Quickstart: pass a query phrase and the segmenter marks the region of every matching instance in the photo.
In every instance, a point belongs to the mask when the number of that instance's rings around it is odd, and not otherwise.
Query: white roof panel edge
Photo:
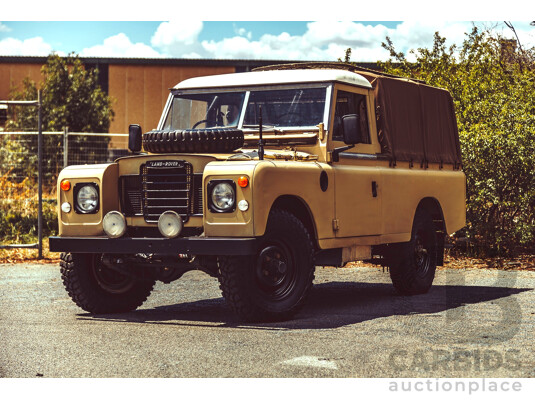
[[[332,69],[297,69],[295,70],[281,70],[259,71],[214,75],[186,79],[175,86],[174,89],[199,89],[206,88],[252,86],[263,85],[322,82],[341,82],[368,88],[372,87],[368,81],[360,75],[349,71]]]

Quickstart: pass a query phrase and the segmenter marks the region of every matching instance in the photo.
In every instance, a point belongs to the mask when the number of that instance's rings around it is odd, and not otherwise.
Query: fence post
[[[41,89],[38,92],[38,259],[43,259],[43,248],[42,244],[43,234],[42,195],[42,191],[43,179],[42,175],[43,145],[42,122],[42,102]]]
[[[66,126],[64,127],[63,138],[63,166],[64,168],[68,166],[68,127]]]

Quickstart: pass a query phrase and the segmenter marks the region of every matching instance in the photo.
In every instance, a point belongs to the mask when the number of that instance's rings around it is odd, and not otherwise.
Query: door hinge
[[[339,230],[339,221],[338,219],[334,219],[332,220],[333,226],[333,231],[335,231],[335,232]]]

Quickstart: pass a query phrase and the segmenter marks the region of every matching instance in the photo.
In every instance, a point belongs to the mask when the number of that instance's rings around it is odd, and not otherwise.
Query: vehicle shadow
[[[292,320],[268,323],[241,323],[222,298],[212,299],[155,307],[151,309],[139,309],[130,313],[93,315],[89,314],[78,314],[79,319],[136,323],[169,324],[188,326],[192,325],[236,328],[277,330],[322,329],[331,329],[397,315],[437,314],[444,311],[453,310],[465,305],[487,302],[497,303],[510,300],[515,312],[513,295],[534,289],[528,288],[512,288],[489,286],[459,286],[453,285],[433,286],[427,294],[412,296],[401,296],[396,294],[391,284],[381,283],[346,282],[329,282],[314,285],[307,304]]]

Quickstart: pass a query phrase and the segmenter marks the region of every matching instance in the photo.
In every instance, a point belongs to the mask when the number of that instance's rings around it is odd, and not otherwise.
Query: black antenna
[[[263,135],[262,124],[263,126],[262,117],[262,107],[263,106],[259,105],[259,140],[258,144],[259,150],[258,149],[259,160],[263,160],[264,158],[264,146]]]

